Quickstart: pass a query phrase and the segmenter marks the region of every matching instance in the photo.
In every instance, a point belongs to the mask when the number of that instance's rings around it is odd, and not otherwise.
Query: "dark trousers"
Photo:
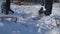
[[[53,0],[45,0],[45,9],[46,7],[45,15],[50,15],[52,12],[52,8]]]
[[[13,14],[14,13],[10,8],[10,0],[6,0],[6,5],[5,10],[6,8],[6,14],[10,13],[9,12],[10,10]]]

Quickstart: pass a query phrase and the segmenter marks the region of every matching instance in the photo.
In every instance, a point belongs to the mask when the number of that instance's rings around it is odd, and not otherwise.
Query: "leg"
[[[52,6],[50,5],[49,4],[46,8],[45,15],[47,15],[47,16],[51,14],[52,12]]]
[[[9,9],[6,8],[6,14],[10,13],[9,12]]]
[[[13,14],[15,12],[10,9],[10,10]]]
[[[45,0],[45,9],[46,7],[45,15],[47,15],[47,16],[51,14],[52,12],[52,8],[53,0]]]
[[[6,0],[6,8],[5,6],[6,10],[6,14],[10,14],[9,13],[10,10],[13,14],[14,13],[10,8],[10,0]]]

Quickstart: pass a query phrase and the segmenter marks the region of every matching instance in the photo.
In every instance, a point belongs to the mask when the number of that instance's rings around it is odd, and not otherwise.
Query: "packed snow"
[[[41,7],[41,5],[40,4],[34,5],[19,5],[21,6],[17,5],[16,5],[12,3],[11,5],[11,9],[16,13],[13,14],[5,15],[1,13],[0,16],[16,16],[18,19],[16,23],[12,21],[16,19],[11,20],[10,18],[7,18],[2,21],[0,21],[0,34],[60,34],[60,27],[57,27],[56,20],[54,19],[56,14],[56,16],[58,16],[60,15],[60,11],[59,13],[60,9],[60,3],[55,3],[53,4],[53,8],[51,16],[46,16],[43,14],[39,15],[38,12]],[[1,12],[1,11],[0,10],[0,12]],[[58,18],[59,18],[60,17],[58,17]]]

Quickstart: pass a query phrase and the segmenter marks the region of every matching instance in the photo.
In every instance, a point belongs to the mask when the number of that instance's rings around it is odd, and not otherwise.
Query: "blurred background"
[[[12,3],[19,4],[24,4],[35,3],[42,3],[40,2],[45,0],[11,0]],[[60,1],[60,0],[55,0],[53,1],[59,3]],[[7,0],[0,0],[0,2],[3,1],[5,2]]]

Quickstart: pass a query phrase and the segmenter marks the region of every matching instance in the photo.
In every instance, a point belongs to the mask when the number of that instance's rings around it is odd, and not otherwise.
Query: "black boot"
[[[40,11],[39,9],[39,14],[41,14],[45,12],[43,9],[43,7],[41,7]]]
[[[9,11],[5,11],[7,12],[4,14],[8,15],[9,13]]]
[[[51,11],[47,11],[43,13],[47,16],[50,16],[52,12]]]

